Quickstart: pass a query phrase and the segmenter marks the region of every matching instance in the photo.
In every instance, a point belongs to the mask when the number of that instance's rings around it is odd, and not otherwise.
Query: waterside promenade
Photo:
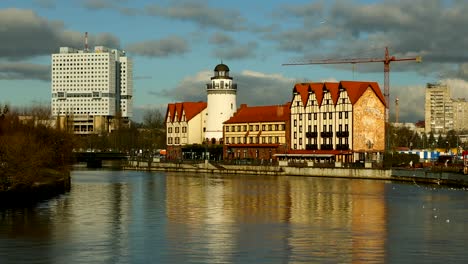
[[[299,176],[320,177],[379,180],[406,181],[418,183],[423,183],[445,185],[451,185],[463,187],[468,186],[468,176],[460,173],[446,172],[436,172],[425,169],[380,169],[368,168],[316,167],[279,166],[271,165],[263,165],[258,166],[250,165],[236,165],[212,164],[208,162],[194,163],[189,164],[185,163],[173,163],[157,162],[151,163],[139,161],[129,161],[127,165],[123,169],[130,170],[166,171],[175,172],[205,173],[220,174],[235,174],[286,176]]]

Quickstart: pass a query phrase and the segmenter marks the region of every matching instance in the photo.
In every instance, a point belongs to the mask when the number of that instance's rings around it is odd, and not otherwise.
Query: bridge
[[[127,154],[118,152],[74,152],[74,158],[75,162],[80,163],[86,163],[88,168],[101,168],[102,166],[102,162],[103,160],[110,161],[124,161],[128,160]]]

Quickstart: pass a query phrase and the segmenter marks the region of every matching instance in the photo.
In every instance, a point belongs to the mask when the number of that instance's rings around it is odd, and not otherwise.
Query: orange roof
[[[323,83],[301,83],[295,85],[293,91],[299,93],[301,97],[304,106],[306,106],[310,90],[315,94],[319,106],[321,105],[323,98],[324,90],[328,90],[331,94],[332,101],[336,105],[338,101],[340,95],[339,88],[345,89],[352,104],[355,104],[365,91],[370,87],[385,106],[385,99],[381,91],[379,86],[377,82],[355,81],[342,81],[338,83],[327,82]]]
[[[263,122],[273,122],[288,121],[290,117],[290,103],[284,105],[262,106],[256,106],[252,107],[244,106],[238,109],[235,115],[228,120],[223,123],[227,124],[238,123]]]
[[[208,106],[206,102],[180,102],[182,103],[178,103],[168,104],[166,115],[166,122],[167,120],[168,115],[170,115],[170,122],[180,122],[183,115],[183,113],[185,113],[186,121],[189,121]],[[174,119],[177,114],[177,120]]]
[[[347,81],[341,81],[340,83],[340,87],[344,88],[347,92],[349,98],[352,104],[356,104],[355,103],[369,87],[371,88],[384,105],[386,105],[384,96],[383,95],[379,86],[378,83],[374,82],[369,82]]]

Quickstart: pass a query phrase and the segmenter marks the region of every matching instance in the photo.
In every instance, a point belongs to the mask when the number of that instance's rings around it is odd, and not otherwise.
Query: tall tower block
[[[223,122],[224,122],[234,115],[237,109],[236,99],[237,93],[237,84],[233,83],[232,79],[229,75],[229,67],[226,65],[221,63],[214,68],[214,75],[211,79],[211,83],[207,83],[207,116],[206,123],[205,138],[212,142],[220,143],[223,137]]]

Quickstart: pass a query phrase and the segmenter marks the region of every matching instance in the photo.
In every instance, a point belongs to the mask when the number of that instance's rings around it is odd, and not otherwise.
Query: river
[[[333,179],[329,178],[225,175],[99,170],[77,170],[72,172],[72,187],[70,192],[59,197],[43,202],[32,208],[0,209],[0,263],[430,263],[468,263],[468,191],[464,189],[370,180]]]

